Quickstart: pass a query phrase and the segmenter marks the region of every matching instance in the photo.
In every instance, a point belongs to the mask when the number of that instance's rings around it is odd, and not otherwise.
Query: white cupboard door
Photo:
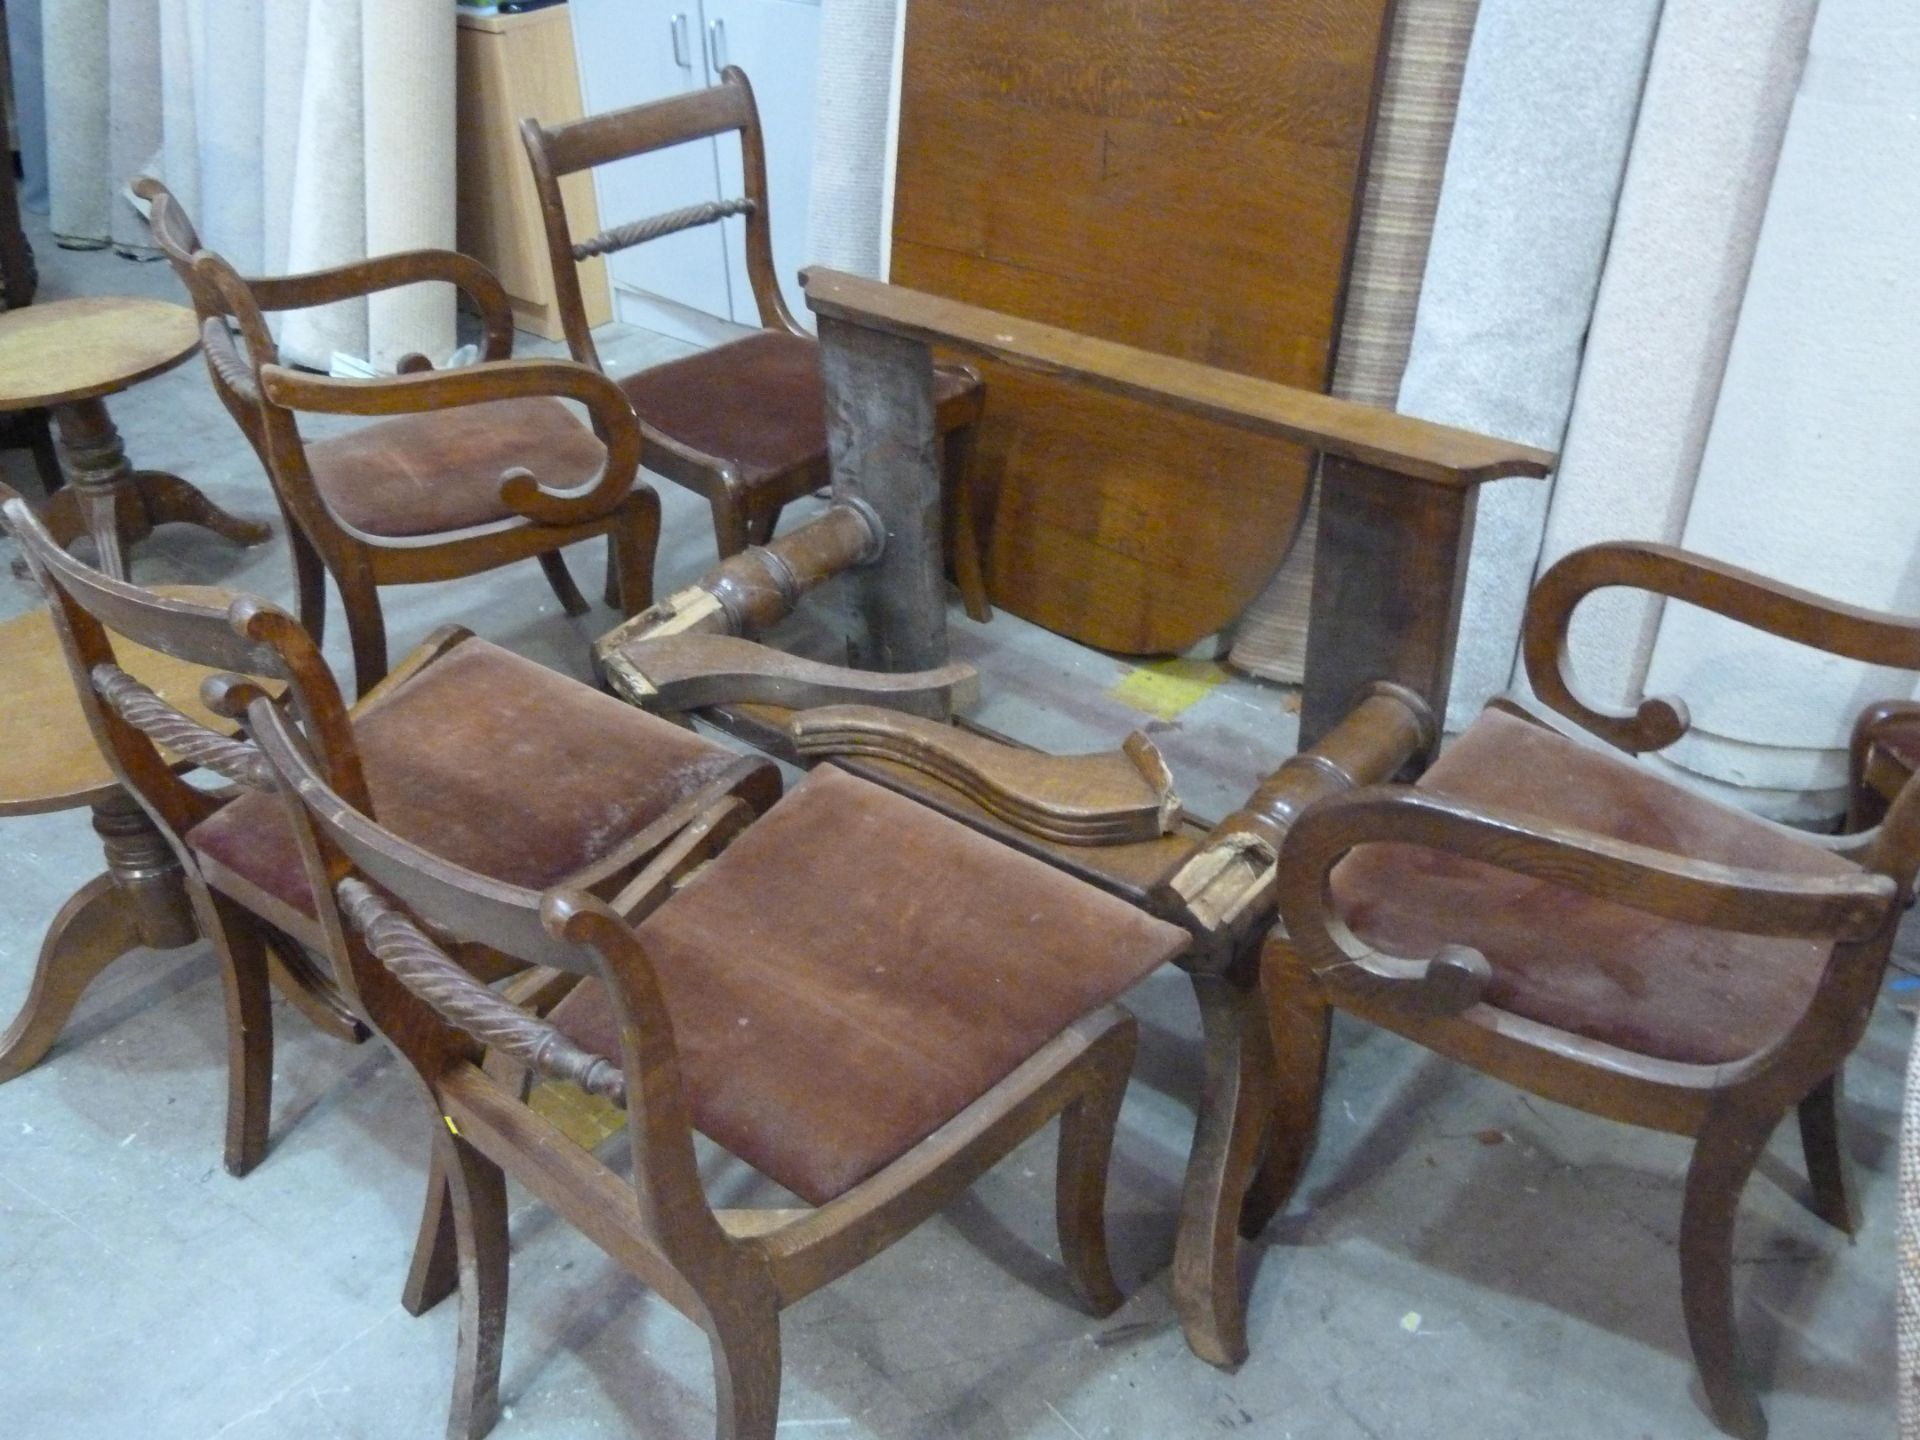
[[[703,0],[708,60],[716,76],[727,63],[741,67],[753,86],[765,136],[774,264],[789,306],[803,324],[813,327],[797,278],[806,261],[820,14],[818,0]],[[734,320],[742,324],[759,324],[745,266],[744,221],[732,218],[725,223]],[[719,145],[720,189],[726,197],[742,195],[745,186],[739,145],[729,135]]]
[[[584,106],[591,115],[703,88],[711,83],[700,0],[570,0]],[[695,341],[710,343],[721,329],[706,317],[729,318],[734,306],[725,252],[712,227],[701,227],[620,251],[607,258],[617,320]],[[719,197],[717,142],[707,139],[598,167],[594,172],[601,223],[609,227]]]

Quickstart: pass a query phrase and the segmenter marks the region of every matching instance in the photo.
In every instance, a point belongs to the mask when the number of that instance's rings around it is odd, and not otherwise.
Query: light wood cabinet
[[[813,120],[819,45],[819,0],[571,0],[582,92],[589,112],[598,113],[711,86],[728,63],[740,66],[752,82],[765,136],[775,269],[791,308],[804,324],[810,319],[796,277],[804,264],[812,167]],[[609,258],[615,312],[622,321],[698,342],[711,342],[760,322],[746,275],[743,221],[731,219],[616,253]],[[598,167],[594,174],[601,211],[614,224],[704,201],[739,196],[743,188],[738,141],[731,134]]]
[[[521,14],[458,17],[458,246],[491,267],[509,293],[518,327],[552,340],[563,338],[540,211],[518,125],[523,117],[534,116],[549,124],[579,118],[584,112],[567,5]],[[561,182],[573,233],[584,236],[599,230],[597,203],[590,177],[582,173]],[[604,261],[581,266],[581,283],[589,324],[604,324],[612,313]]]

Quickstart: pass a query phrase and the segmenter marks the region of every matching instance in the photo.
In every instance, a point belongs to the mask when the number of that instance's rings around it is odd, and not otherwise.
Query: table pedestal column
[[[190,483],[168,472],[132,469],[120,437],[103,400],[91,397],[53,407],[58,452],[70,486],[50,499],[44,519],[63,549],[84,534],[93,537],[99,569],[116,578],[126,579],[124,547],[148,535],[156,525],[172,522],[195,523],[243,546],[264,543],[272,533],[266,524],[232,516]]]

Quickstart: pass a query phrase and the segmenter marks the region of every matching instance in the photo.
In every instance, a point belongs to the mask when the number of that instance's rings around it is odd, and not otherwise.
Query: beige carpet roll
[[[447,0],[362,0],[362,34],[366,251],[370,256],[423,247],[453,248],[456,242],[455,159],[455,16]],[[431,285],[381,292],[368,300],[369,359],[386,371],[404,354],[418,351],[439,364],[455,347],[455,296],[451,286]]]
[[[110,194],[106,179],[110,166],[109,96],[110,90],[109,0],[44,0],[42,11],[45,93],[52,232],[59,243],[72,247],[97,248],[106,245],[111,235]]]
[[[350,0],[324,0],[310,8],[301,84],[301,103],[292,188],[287,269],[294,272],[325,268],[358,259],[366,254],[364,143],[360,97],[362,32],[358,5]],[[277,338],[288,360],[325,370],[336,351],[360,357],[367,353],[367,304],[363,298],[286,315]]]
[[[261,172],[263,269],[271,274],[289,270],[293,203],[307,43],[313,0],[273,0],[265,11],[262,35],[262,79]]]
[[[820,24],[820,72],[815,104],[812,171],[807,253],[809,262],[876,278],[880,273],[884,233],[890,217],[884,214],[889,150],[889,116],[899,0],[823,0]]]
[[[1920,32],[1908,0],[1822,0],[1781,152],[1682,539],[1685,546],[1852,604],[1909,615],[1920,612],[1920,492],[1915,461],[1920,445],[1920,287],[1913,282],[1915,239],[1920,230]],[[1778,813],[1816,815],[1839,804],[1848,732],[1860,707],[1869,700],[1912,693],[1914,675],[1829,657],[1687,607],[1668,604],[1661,619],[1646,689],[1685,696],[1695,730],[1665,754],[1695,774],[1741,788]]]
[[[1896,1263],[1896,1329],[1898,1376],[1898,1440],[1920,1440],[1920,1031],[1916,1032],[1914,1048],[1909,1058],[1899,1134]]]
[[[123,192],[130,179],[153,168],[162,145],[162,109],[160,19],[158,0],[111,0],[109,36],[109,137],[108,168],[101,178],[109,193],[109,235],[116,250],[131,257],[148,259],[158,257],[143,218]]]
[[[1389,408],[1395,404],[1405,366],[1467,57],[1480,0],[1402,0],[1393,23],[1331,389],[1339,396]],[[1235,666],[1270,679],[1296,684],[1302,679],[1318,515],[1317,490],[1289,555],[1271,583],[1240,620],[1230,660]]]
[[[1564,436],[1660,8],[1657,0],[1481,0],[1398,409],[1407,414],[1557,450]],[[1548,487],[1538,481],[1506,480],[1481,487],[1460,626],[1447,728],[1459,729],[1511,681],[1525,599],[1534,574],[1547,511]]]
[[[1735,8],[1716,0],[1665,0],[1542,547],[1542,567],[1579,547],[1607,539],[1679,540],[1699,470],[1818,0],[1754,0]],[[1584,694],[1605,705],[1636,703],[1659,615],[1659,602],[1630,592],[1605,592],[1584,604],[1574,620],[1572,653]]]

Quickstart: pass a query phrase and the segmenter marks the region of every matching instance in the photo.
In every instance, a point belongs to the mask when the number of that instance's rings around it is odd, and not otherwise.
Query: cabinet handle
[[[716,80],[728,65],[725,24],[724,19],[716,18],[709,23],[709,43],[711,60]]]
[[[690,69],[692,64],[688,40],[688,16],[683,12],[674,14],[670,23],[670,31],[674,61],[681,68]]]

